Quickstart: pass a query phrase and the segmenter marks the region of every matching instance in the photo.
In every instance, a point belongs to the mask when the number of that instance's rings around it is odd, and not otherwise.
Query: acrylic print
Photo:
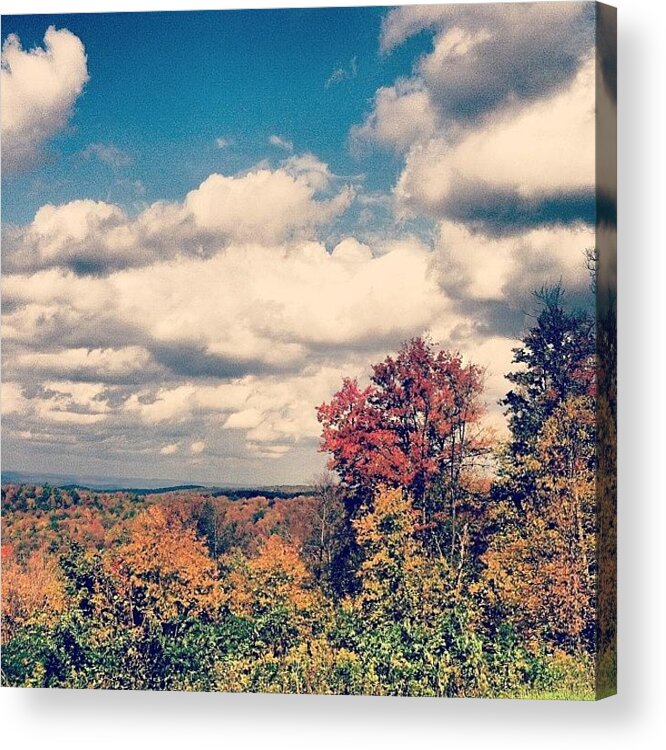
[[[615,10],[592,2],[472,5],[6,16],[2,19],[2,680],[3,686],[593,700],[615,693],[615,287]]]

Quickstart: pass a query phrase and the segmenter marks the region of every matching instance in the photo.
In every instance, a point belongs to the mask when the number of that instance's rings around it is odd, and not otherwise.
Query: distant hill
[[[2,470],[2,483],[27,484],[48,484],[55,487],[73,487],[86,488],[101,491],[123,490],[138,489],[143,490],[169,487],[169,489],[194,488],[199,488],[205,485],[189,484],[170,479],[151,479],[132,477],[119,478],[115,477],[75,475],[66,475],[37,472],[26,472],[8,471]]]
[[[313,489],[307,485],[288,485],[252,486],[237,484],[214,485],[183,483],[176,480],[150,479],[131,477],[122,478],[112,477],[67,475],[10,471],[2,470],[2,484],[30,484],[39,485],[48,484],[53,487],[86,489],[101,492],[125,491],[137,494],[159,494],[178,491],[204,490],[216,496],[224,495],[233,498],[247,498],[259,495],[267,497],[289,497],[310,493]]]

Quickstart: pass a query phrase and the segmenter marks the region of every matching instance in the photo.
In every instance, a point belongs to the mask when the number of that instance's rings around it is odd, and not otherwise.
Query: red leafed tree
[[[460,495],[461,474],[471,459],[484,449],[479,422],[481,415],[482,371],[473,364],[465,365],[459,355],[436,349],[429,339],[415,338],[405,344],[397,354],[373,366],[370,385],[362,390],[356,380],[346,379],[330,403],[322,404],[317,411],[322,430],[321,450],[331,453],[329,467],[338,473],[354,509],[360,504],[369,501],[380,485],[404,488],[411,495],[415,507],[421,510],[423,523],[427,524],[446,509],[451,525],[455,525],[456,508]]]

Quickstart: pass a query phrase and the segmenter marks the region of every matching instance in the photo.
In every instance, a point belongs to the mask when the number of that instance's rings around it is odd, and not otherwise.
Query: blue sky
[[[176,12],[10,16],[3,17],[3,42],[10,33],[18,35],[25,50],[42,44],[46,27],[67,28],[81,39],[86,49],[90,79],[76,106],[68,128],[51,143],[52,158],[31,173],[11,177],[3,200],[3,220],[24,223],[47,201],[58,203],[82,197],[132,204],[180,197],[214,171],[226,173],[247,169],[264,158],[276,163],[285,153],[266,142],[270,134],[279,134],[293,143],[296,152],[313,151],[339,175],[365,174],[369,189],[388,190],[400,169],[400,161],[383,150],[355,159],[348,147],[349,128],[369,110],[376,89],[411,71],[412,60],[431,45],[427,35],[421,35],[390,55],[380,55],[378,40],[384,7],[277,11]],[[126,152],[133,162],[118,169],[80,156],[90,143],[109,143]],[[354,59],[357,74],[334,85],[325,85],[336,69],[349,69]],[[130,184],[140,180],[146,192],[138,195]],[[218,137],[233,142],[226,149],[215,146]]]
[[[371,366],[414,336],[425,335],[485,369],[486,427],[507,434],[499,399],[506,393],[513,350],[530,321],[534,289],[562,281],[572,305],[592,304],[584,250],[595,245],[595,181],[604,187],[605,167],[595,163],[595,111],[614,112],[615,92],[595,51],[595,5],[588,2],[298,10],[109,14],[3,17],[2,118],[2,348],[3,470],[224,483],[266,484],[307,482],[324,466],[315,407],[331,398],[346,376],[366,383]],[[611,243],[615,227],[603,226]]]

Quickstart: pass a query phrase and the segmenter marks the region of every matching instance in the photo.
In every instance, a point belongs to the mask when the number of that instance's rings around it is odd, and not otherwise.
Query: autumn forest
[[[240,492],[201,488],[148,492],[98,491],[72,486],[2,484],[2,684],[15,686],[481,697],[594,698],[613,688],[615,667],[614,578],[598,572],[614,555],[615,515],[598,497],[614,495],[615,380],[613,314],[599,322],[569,303],[564,291],[557,285],[534,294],[534,315],[513,358],[502,405],[510,431],[497,435],[485,423],[484,371],[473,363],[473,353],[446,351],[427,336],[406,341],[398,352],[372,365],[367,386],[346,378],[328,403],[313,404],[321,427],[320,449],[329,458],[329,470],[304,489]],[[609,356],[601,363],[595,355],[600,342]]]

